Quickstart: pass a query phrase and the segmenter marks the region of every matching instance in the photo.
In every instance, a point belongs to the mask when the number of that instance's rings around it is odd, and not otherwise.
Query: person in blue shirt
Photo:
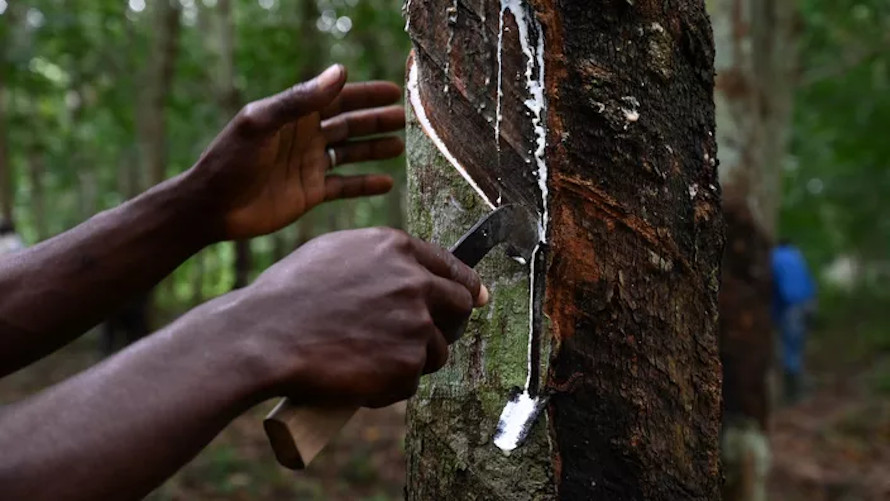
[[[815,308],[816,286],[808,268],[806,261],[800,250],[788,241],[783,240],[772,250],[771,263],[773,278],[773,316],[780,332],[781,361],[783,365],[786,401],[793,403],[800,398],[802,382],[804,349],[807,335],[807,323]]]

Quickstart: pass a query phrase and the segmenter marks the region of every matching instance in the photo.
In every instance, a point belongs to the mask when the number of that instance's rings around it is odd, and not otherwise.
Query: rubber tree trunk
[[[726,478],[724,497],[728,500],[760,500],[766,498],[766,479],[769,467],[769,448],[766,436],[771,397],[769,377],[774,358],[774,346],[770,313],[771,293],[770,250],[776,235],[776,222],[780,199],[781,168],[787,151],[795,55],[794,34],[796,2],[777,0],[715,0],[709,4],[714,25],[717,73],[715,94],[720,172],[727,231],[720,298],[720,349],[724,372],[724,416],[723,449]]]
[[[494,206],[517,202],[537,214],[542,238],[534,270],[495,251],[477,268],[492,294],[492,304],[474,314],[462,339],[453,346],[448,366],[424,380],[408,412],[408,499],[509,499],[710,500],[719,498],[720,373],[717,338],[717,296],[723,225],[716,176],[713,93],[713,41],[703,2],[694,0],[666,3],[649,1],[558,2],[554,0],[415,0],[404,5],[414,52],[408,66],[408,227],[412,233],[447,246]],[[524,402],[500,430],[513,432],[530,422],[529,436],[520,444],[504,433],[493,439],[506,403],[513,396]]]

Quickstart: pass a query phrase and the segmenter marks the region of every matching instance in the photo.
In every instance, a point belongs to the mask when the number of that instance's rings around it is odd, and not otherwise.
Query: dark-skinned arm
[[[192,169],[121,206],[98,215],[74,229],[0,262],[0,376],[8,374],[59,348],[114,311],[135,294],[146,291],[202,247],[221,240],[250,238],[280,229],[325,200],[385,193],[393,186],[389,176],[371,175],[343,177],[327,173],[331,163],[325,149],[334,148],[339,164],[394,157],[404,148],[399,137],[388,137],[360,140],[364,136],[393,132],[405,126],[403,112],[400,106],[388,106],[399,99],[399,88],[392,83],[378,82],[345,85],[345,69],[336,65],[312,81],[294,87],[275,96],[247,105],[214,141]]]
[[[392,229],[370,229],[333,233],[313,240],[260,276],[254,284],[200,306],[158,333],[149,336],[93,368],[31,398],[0,410],[0,498],[61,501],[138,499],[146,495],[205,446],[232,418],[264,399],[282,394],[310,405],[332,400],[344,405],[384,406],[412,396],[421,375],[438,369],[448,360],[448,346],[459,334],[458,328],[475,304],[484,303],[487,295],[474,272],[444,250]]]
[[[122,206],[100,214],[74,229],[0,262],[0,327],[0,375],[4,375],[30,363],[61,346],[99,321],[128,298],[151,287],[186,259],[221,234],[203,215],[208,213],[206,200],[198,188],[199,183],[187,174],[164,183]]]

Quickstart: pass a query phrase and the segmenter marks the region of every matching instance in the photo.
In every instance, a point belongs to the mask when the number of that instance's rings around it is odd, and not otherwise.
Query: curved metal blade
[[[525,262],[529,262],[533,251],[539,240],[535,220],[525,208],[517,204],[507,204],[495,210],[480,220],[452,247],[451,252],[468,266],[473,267],[493,248],[502,243],[507,244],[507,254],[513,257],[522,258]]]

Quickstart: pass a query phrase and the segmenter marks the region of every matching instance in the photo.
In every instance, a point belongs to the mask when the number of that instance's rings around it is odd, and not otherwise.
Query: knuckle
[[[464,263],[452,261],[452,271],[453,275],[462,285],[468,289],[468,292],[473,293],[480,287],[481,282],[476,272],[468,267]]]
[[[418,266],[406,264],[405,269],[402,273],[404,278],[401,283],[402,287],[402,291],[406,297],[411,299],[418,298],[423,298],[427,297],[433,285],[431,277],[426,273],[420,270]],[[419,301],[412,306],[417,307],[422,305]]]
[[[414,331],[417,332],[427,333],[436,328],[435,320],[434,319],[425,305],[418,305],[419,311],[415,318]]]
[[[255,102],[251,102],[244,106],[237,115],[235,121],[237,127],[240,131],[247,132],[253,132],[259,129],[261,125],[260,120],[259,105]]]
[[[286,90],[285,93],[286,98],[292,99],[297,98],[301,96],[306,94],[315,92],[317,88],[317,81],[313,79],[311,80],[297,83]]]
[[[474,305],[474,299],[472,295],[468,290],[464,289],[459,295],[456,299],[456,303],[461,314],[467,315],[471,313],[473,309]]]
[[[388,228],[388,238],[390,245],[399,250],[405,251],[411,248],[411,237],[404,231],[396,229]]]
[[[366,230],[370,238],[372,238],[380,242],[383,247],[398,247],[407,236],[403,231],[387,227],[374,227]]]
[[[423,367],[424,360],[424,356],[419,353],[419,349],[411,348],[407,348],[393,360],[392,366],[395,370],[391,374],[391,382],[390,387],[397,387],[406,381],[418,376]]]

